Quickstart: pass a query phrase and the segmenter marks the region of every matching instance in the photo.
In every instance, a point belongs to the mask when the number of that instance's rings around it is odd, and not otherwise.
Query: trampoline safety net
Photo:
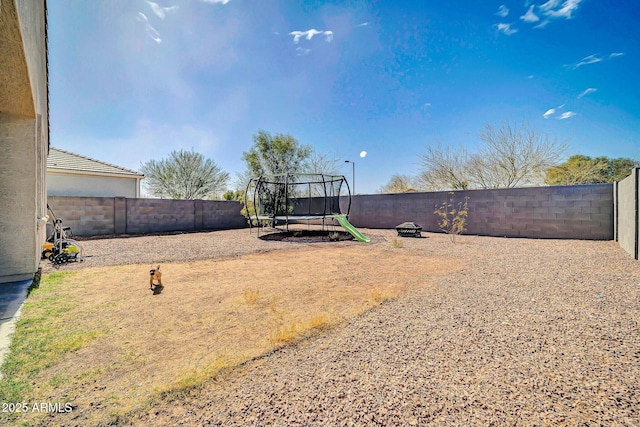
[[[257,224],[266,221],[271,221],[274,226],[279,223],[287,225],[291,222],[329,219],[342,214],[349,215],[351,200],[350,190],[346,178],[342,175],[308,174],[284,174],[271,177],[262,177],[251,179],[245,193],[245,206],[251,220],[256,220]],[[346,212],[342,212],[340,204],[341,191],[343,196],[348,196],[348,200]]]

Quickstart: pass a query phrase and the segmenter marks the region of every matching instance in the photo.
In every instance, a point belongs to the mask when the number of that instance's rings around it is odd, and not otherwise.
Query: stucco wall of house
[[[45,115],[48,109],[46,43],[45,34],[46,30],[45,11],[44,1],[40,0],[18,0],[15,3],[20,23],[23,46],[27,66],[31,92],[35,106],[35,113]]]
[[[0,232],[3,241],[0,247],[0,283],[32,278],[38,267],[40,256],[39,246],[45,237],[46,196],[45,171],[48,148],[47,83],[45,33],[45,6],[42,0],[25,1],[1,0],[0,7],[0,152]]]
[[[0,275],[10,282],[11,278],[18,280],[25,279],[37,269],[34,259],[37,243],[37,226],[35,216],[36,208],[36,174],[34,169],[35,149],[35,143],[28,145],[23,141],[34,139],[33,130],[35,123],[34,119],[12,116],[0,113],[0,142],[3,153],[0,158],[0,233],[2,240],[0,247]]]
[[[139,196],[137,193],[138,187],[138,180],[134,178],[98,176],[62,173],[49,170],[47,173],[47,196],[73,196],[96,197],[120,197],[135,198]]]

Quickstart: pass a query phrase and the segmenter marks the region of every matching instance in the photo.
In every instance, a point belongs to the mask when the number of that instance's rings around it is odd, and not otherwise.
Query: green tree
[[[245,190],[227,190],[222,196],[223,201],[224,200],[231,201],[239,201],[244,202],[245,198]]]
[[[202,154],[182,149],[178,151],[172,151],[168,157],[160,160],[150,160],[142,164],[140,170],[145,176],[144,184],[149,193],[156,197],[189,200],[195,199],[216,198],[225,188],[229,179],[229,174],[225,172],[211,159],[206,159]]]
[[[278,134],[274,136],[263,130],[259,130],[253,137],[254,144],[248,152],[243,152],[242,158],[248,167],[240,176],[256,178],[262,176],[268,179],[278,181],[284,174],[302,172],[306,167],[313,150],[311,146],[300,144],[293,136],[286,134]],[[262,188],[261,198],[262,208],[265,212],[283,211],[287,209],[286,203],[287,197],[293,197],[292,187],[286,188],[282,186],[268,186]],[[250,206],[248,211],[252,211],[256,207]],[[253,196],[251,188],[248,195]],[[277,207],[272,204],[279,203]]]
[[[571,185],[580,184],[611,183],[623,179],[630,174],[632,169],[640,165],[638,161],[628,158],[617,158],[613,159],[606,157],[592,157],[581,155],[573,155],[564,163],[547,169],[544,182],[548,185]]]
[[[253,177],[266,176],[271,177],[282,174],[300,172],[303,166],[310,156],[312,152],[312,147],[307,145],[301,145],[293,136],[285,134],[277,134],[273,136],[269,133],[263,130],[259,130],[253,138],[254,143],[248,152],[244,152],[242,158],[246,163],[248,170]]]
[[[590,157],[582,155],[573,155],[563,164],[547,169],[545,176],[545,184],[550,185],[564,185],[589,184],[601,182],[602,177],[608,167],[606,163],[597,161]]]
[[[633,168],[640,167],[640,161],[629,158],[618,158],[612,159],[605,157],[597,157],[596,161],[606,161],[608,166],[604,174],[606,182],[610,183],[622,180],[631,174]]]

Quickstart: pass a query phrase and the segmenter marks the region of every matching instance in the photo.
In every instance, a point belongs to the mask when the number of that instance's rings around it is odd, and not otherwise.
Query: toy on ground
[[[53,264],[60,265],[69,262],[83,261],[81,244],[71,238],[72,234],[71,227],[62,227],[62,219],[56,217],[51,208],[47,205],[48,210],[53,223],[53,232],[42,246],[41,258],[50,260]]]

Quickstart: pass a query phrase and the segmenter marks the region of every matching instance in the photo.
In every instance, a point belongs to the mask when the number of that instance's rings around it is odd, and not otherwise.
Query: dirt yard
[[[47,265],[44,271],[72,271],[65,279],[65,296],[76,302],[74,318],[84,319],[83,328],[97,333],[91,341],[47,370],[36,389],[42,398],[71,400],[75,409],[69,414],[56,414],[39,421],[47,425],[96,425],[108,413],[129,413],[128,417],[114,418],[117,425],[524,425],[637,425],[640,413],[640,265],[612,242],[511,239],[463,236],[453,245],[445,235],[424,233],[425,239],[396,239],[393,230],[361,230],[373,240],[368,244],[351,241],[312,243],[264,241],[249,236],[248,229],[217,232],[82,241],[87,261],[54,269]],[[161,263],[165,287],[154,295],[148,288],[148,268]],[[151,391],[160,397],[141,404]],[[238,317],[249,327],[237,328]]]

